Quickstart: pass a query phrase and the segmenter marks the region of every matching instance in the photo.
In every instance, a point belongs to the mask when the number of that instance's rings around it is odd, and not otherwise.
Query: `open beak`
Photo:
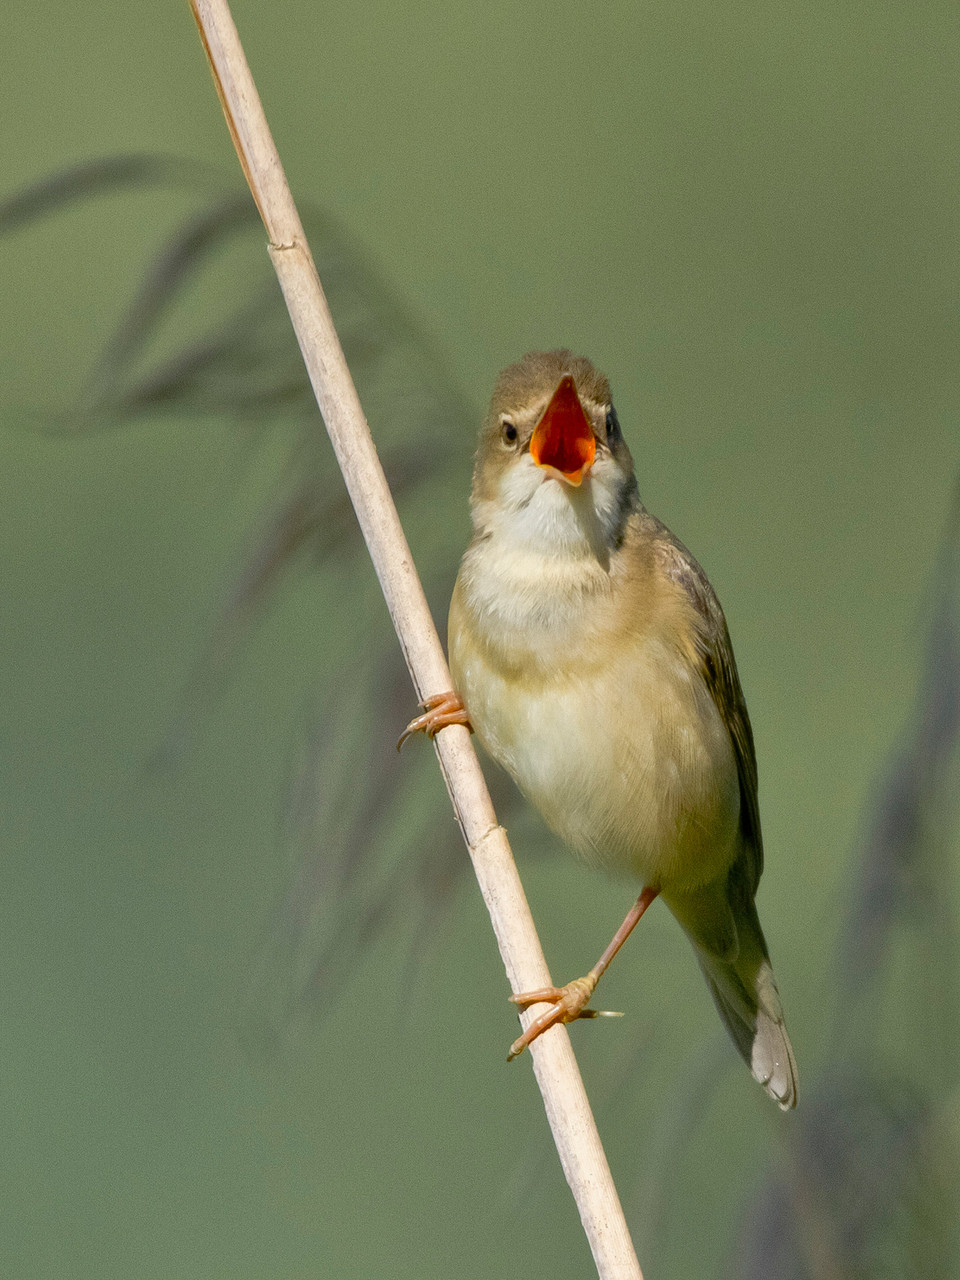
[[[573,377],[566,374],[560,381],[534,431],[530,445],[530,453],[535,463],[556,477],[577,487],[594,462],[596,447],[594,433],[581,405]]]

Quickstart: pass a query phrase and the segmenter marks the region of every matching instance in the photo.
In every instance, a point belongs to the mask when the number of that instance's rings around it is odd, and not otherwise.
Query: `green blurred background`
[[[777,1161],[830,1054],[826,1012],[837,992],[833,952],[870,785],[911,708],[934,558],[960,462],[958,32],[954,5],[538,4],[237,4],[233,8],[293,189],[335,213],[441,349],[478,417],[498,369],[530,348],[568,344],[609,372],[645,500],[701,558],[727,611],[757,737],[767,864],[759,899],[801,1068],[801,1111],[782,1118],[726,1050],[690,953],[666,912],[653,912],[606,982],[603,1003],[629,1016],[573,1030],[647,1280],[720,1274],[745,1202]],[[144,769],[174,713],[249,526],[283,470],[282,430],[251,451],[226,419],[170,419],[71,440],[44,435],[42,411],[70,406],[151,251],[187,205],[184,195],[143,194],[86,205],[0,240],[3,464],[0,468],[2,882],[0,932],[0,1274],[13,1277],[587,1276],[592,1271],[526,1062],[503,1063],[514,1029],[495,946],[474,886],[466,881],[425,962],[411,977],[408,939],[395,930],[375,944],[334,1006],[277,1059],[264,1063],[241,1034],[250,970],[289,873],[278,839],[277,805],[315,692],[337,681],[337,657],[387,618],[337,615],[337,579],[293,578],[230,666],[230,678],[175,775]],[[236,167],[187,5],[21,6],[0,47],[4,194],[59,166],[111,152],[156,149]],[[514,842],[555,976],[579,974],[595,957],[625,908],[625,891],[560,858],[523,861],[524,820]],[[462,432],[459,492],[445,546],[463,544],[472,434]],[[721,1080],[705,1114],[688,1122],[685,1099],[706,1064]],[[421,803],[447,821],[439,778],[411,767]],[[437,529],[422,508],[408,516],[416,551],[429,557]],[[960,1097],[950,1080],[943,1113],[956,1127]]]

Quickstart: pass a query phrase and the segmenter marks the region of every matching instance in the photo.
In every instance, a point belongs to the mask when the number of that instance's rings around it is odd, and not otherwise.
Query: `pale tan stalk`
[[[419,700],[452,688],[442,648],[334,326],[298,216],[226,0],[191,0],[234,144],[269,237],[269,247],[313,388],[383,591]],[[563,1168],[571,1185],[601,1280],[643,1280],[566,1030],[558,1025],[532,1044],[533,1064]],[[550,977],[507,839],[498,823],[467,729],[453,725],[434,740],[446,784],[487,906],[513,992],[550,986]],[[536,1006],[524,1015],[525,1022],[544,1007]]]

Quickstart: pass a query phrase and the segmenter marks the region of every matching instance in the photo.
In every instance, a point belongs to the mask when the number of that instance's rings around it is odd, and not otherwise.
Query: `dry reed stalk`
[[[269,249],[314,390],[403,650],[419,699],[447,690],[453,685],[438,636],[340,344],[287,182],[226,0],[190,0],[234,145],[269,237]],[[643,1280],[565,1026],[555,1026],[531,1045],[534,1069],[563,1168],[574,1195],[601,1280]],[[552,984],[505,832],[499,826],[467,729],[453,725],[437,734],[435,745],[441,768],[491,919],[512,991],[519,992]],[[535,1006],[523,1017],[526,1022],[544,1007]]]

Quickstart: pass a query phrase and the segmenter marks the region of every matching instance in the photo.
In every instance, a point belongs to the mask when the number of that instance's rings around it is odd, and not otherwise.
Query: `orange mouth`
[[[530,445],[530,454],[536,464],[573,486],[578,486],[594,462],[596,447],[594,433],[581,405],[573,377],[566,374],[560,381],[533,434]]]

